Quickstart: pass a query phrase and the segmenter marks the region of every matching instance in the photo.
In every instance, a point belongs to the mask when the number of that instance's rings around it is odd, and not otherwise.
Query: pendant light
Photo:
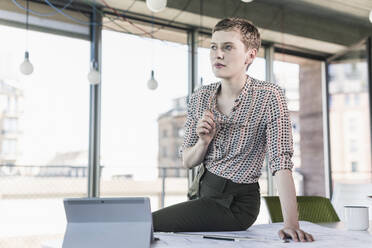
[[[100,74],[98,70],[97,69],[97,63],[96,61],[92,61],[91,63],[90,70],[87,77],[88,77],[88,82],[89,80],[90,84],[95,85],[100,83]]]
[[[147,83],[147,87],[151,90],[153,90],[157,89],[158,85],[158,83],[155,78],[154,75],[154,70],[151,70],[151,76]],[[152,36],[153,32],[153,22],[154,22],[153,20],[154,18],[152,14],[152,20],[151,35],[152,37],[150,38],[154,39],[153,34]],[[153,56],[154,46],[152,46],[152,56],[151,54],[152,65],[152,67],[154,63],[153,60]],[[152,43],[153,45],[153,40],[151,41]]]
[[[147,7],[153,12],[158,12],[162,11],[166,8],[167,2],[167,0],[146,0]]]
[[[29,58],[29,52],[27,51],[28,45],[28,32],[29,26],[28,22],[29,16],[29,0],[27,0],[26,20],[26,46],[25,57],[23,62],[20,66],[20,70],[24,75],[28,75],[32,74],[33,70],[33,66],[30,61]]]
[[[151,71],[151,76],[147,83],[148,88],[151,90],[155,90],[158,86],[158,82],[155,80],[154,75],[154,70]]]

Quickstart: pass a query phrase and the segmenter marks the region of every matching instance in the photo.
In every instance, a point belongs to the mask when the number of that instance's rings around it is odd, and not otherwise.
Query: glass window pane
[[[371,172],[371,149],[368,86],[368,80],[366,51],[365,44],[361,44],[360,46],[337,58],[329,64],[329,95],[332,99],[332,104],[329,109],[331,158],[332,178],[332,184],[339,183],[370,183],[372,179]]]
[[[296,168],[301,168],[300,139],[300,134],[299,111],[299,101],[300,103],[299,94],[299,87],[300,73],[299,75],[300,64],[298,63],[284,61],[280,61],[281,57],[279,53],[274,56],[279,60],[274,60],[274,82],[278,84],[281,88],[285,90],[285,93],[292,126],[293,143],[294,153],[292,157],[292,160],[294,164],[293,174],[295,182],[298,184],[297,180],[301,180],[297,176],[295,172]],[[301,194],[300,189],[297,189],[297,192]]]
[[[292,128],[293,148],[294,152],[292,158],[294,166],[292,173],[296,189],[296,195],[319,195],[324,194],[324,183],[319,183],[319,179],[318,172],[324,170],[323,163],[324,160],[323,155],[322,109],[321,72],[321,62],[300,57],[279,53],[275,53],[274,68],[274,82],[278,84],[285,92]]]
[[[34,72],[29,76],[20,75],[19,67],[24,58],[26,35],[25,30],[0,25],[1,44],[0,49],[0,195],[0,228],[1,232],[0,246],[7,247],[41,247],[46,240],[62,238],[64,233],[66,224],[62,198],[71,197],[82,197],[87,195],[87,179],[89,104],[89,84],[87,80],[90,46],[88,41],[33,31],[28,32],[28,49],[30,53],[30,60],[34,67]]]
[[[101,196],[150,196],[152,211],[186,199],[187,185],[187,170],[181,167],[181,162],[177,152],[182,140],[178,130],[183,128],[185,117],[185,99],[188,87],[188,48],[185,44],[148,38],[112,31],[105,29],[102,35],[103,44],[102,89],[102,123],[101,162],[103,167],[101,181]],[[158,83],[158,87],[154,90],[150,90],[147,84],[151,74],[151,70],[154,70],[154,76]],[[165,197],[163,206],[162,194],[163,174],[165,178]],[[186,44],[186,34],[181,32],[177,37],[183,37]]]

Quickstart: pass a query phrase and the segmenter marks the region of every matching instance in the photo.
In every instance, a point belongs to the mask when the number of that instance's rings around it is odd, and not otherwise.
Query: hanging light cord
[[[27,0],[27,4],[26,7],[27,5],[26,16],[26,30],[28,33],[29,26],[28,21],[29,23],[29,0]]]
[[[13,3],[18,7],[24,10],[27,10],[27,8],[29,12],[35,15],[45,17],[50,17],[55,15],[59,12],[55,11],[47,13],[43,13],[32,10],[28,8],[23,7],[20,3],[17,2],[17,0],[12,0]],[[70,6],[72,4],[73,0],[70,0],[68,3],[61,8],[63,10]]]
[[[125,21],[129,23],[133,26],[142,31],[146,34],[148,34],[152,39],[153,37],[152,33],[150,33],[146,31],[140,27],[136,25],[132,22],[126,18],[122,15],[119,14],[115,8],[113,8],[107,4],[105,0],[101,0],[102,3],[108,8],[112,10],[115,14],[116,15],[119,17],[120,17]]]
[[[61,8],[58,8],[54,5],[48,0],[43,1],[52,8],[55,12],[45,13],[41,13],[24,7],[15,0],[11,1],[18,7],[24,10],[28,10],[31,13],[35,15],[44,17],[47,16],[53,16],[59,13],[71,20],[80,24],[87,25],[99,25],[98,23],[90,22],[86,22],[73,17],[63,11],[72,4],[74,0],[71,0],[67,3]],[[105,0],[100,0],[106,7],[112,10],[118,19],[120,18],[129,23],[136,28],[142,31],[142,33],[132,33],[135,35],[148,35],[152,38],[154,38],[153,34],[163,29],[164,29],[165,25],[169,25],[175,22],[179,15],[180,15],[187,9],[190,4],[192,0],[188,0],[183,8],[167,23],[162,25],[160,24],[158,28],[154,29],[150,32],[148,32],[139,27],[125,17],[124,14],[120,14],[113,8],[106,3]],[[137,0],[134,0],[130,6],[127,11],[132,7]],[[110,22],[117,23],[111,18],[109,18]],[[83,0],[87,3],[92,6],[90,2],[86,0]],[[97,9],[101,14],[103,13]],[[129,30],[124,30],[127,31]]]
[[[125,18],[124,14],[120,14],[116,9],[107,4],[105,0],[100,0],[105,6],[106,7],[112,10],[117,17],[121,17],[122,19],[143,32],[144,33],[132,33],[135,35],[148,35],[152,38],[154,38],[153,34],[159,31],[160,30],[164,29],[166,25],[170,25],[175,22],[175,21],[189,6],[192,0],[188,0],[184,6],[170,21],[165,24],[161,25],[160,23],[159,28],[155,29],[154,29],[150,32],[148,32],[135,25],[135,24],[126,18]],[[86,2],[88,1],[86,0],[85,0]]]
[[[67,18],[76,22],[80,24],[87,25],[97,25],[97,23],[95,22],[86,22],[78,19],[69,15],[62,10],[53,5],[49,0],[44,0],[45,2],[46,3],[53,9],[59,13]]]
[[[153,33],[151,33],[152,41],[151,40],[152,44],[152,52],[151,50],[152,54],[151,58],[152,62],[152,68],[154,64],[154,38]],[[152,23],[151,32],[153,32],[154,22],[154,15],[152,12]]]
[[[28,32],[29,28],[29,0],[27,0],[26,5],[27,6],[26,13],[26,53],[27,55],[24,55],[28,58],[28,50],[29,36]]]

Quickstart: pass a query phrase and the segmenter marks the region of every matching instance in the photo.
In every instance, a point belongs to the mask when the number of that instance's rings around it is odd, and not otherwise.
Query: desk
[[[372,221],[370,221],[370,226],[368,231],[346,231],[342,222],[322,223],[315,224],[308,222],[300,221],[300,228],[314,235],[315,241],[310,243],[304,242],[291,242],[290,244],[282,242],[277,235],[277,231],[283,227],[283,223],[264,224],[254,225],[244,232],[244,236],[249,236],[254,238],[259,237],[255,240],[243,241],[239,242],[206,240],[196,236],[183,237],[181,236],[165,236],[160,233],[155,233],[155,236],[160,238],[161,240],[151,245],[151,248],[182,247],[211,247],[215,248],[219,247],[228,248],[241,248],[246,247],[255,248],[253,247],[264,248],[280,247],[287,248],[289,244],[292,248],[301,247],[313,248],[325,247],[332,248],[330,247],[345,248],[353,247],[364,248],[369,248],[372,241]],[[62,239],[43,242],[42,248],[62,248]],[[232,234],[239,232],[231,232]],[[341,231],[339,233],[336,229]]]
[[[335,222],[321,223],[317,223],[317,224],[322,226],[327,227],[343,230],[346,230],[344,223],[340,221],[341,222]],[[372,235],[372,220],[370,220],[369,223],[369,230],[368,228],[367,232]]]

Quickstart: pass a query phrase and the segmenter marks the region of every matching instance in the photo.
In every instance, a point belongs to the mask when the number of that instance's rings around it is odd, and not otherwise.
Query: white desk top
[[[316,223],[319,225],[326,227],[333,228],[341,230],[346,230],[346,229],[343,222],[339,221],[341,222],[337,222],[321,223]],[[370,220],[369,223],[369,229],[365,232],[367,232],[372,235],[372,220]]]
[[[370,223],[369,231],[346,231],[342,223],[327,223],[315,224],[304,221],[300,221],[300,228],[305,231],[313,235],[315,242],[298,242],[290,241],[290,244],[286,243],[279,239],[278,232],[283,226],[283,223],[264,224],[254,225],[250,227],[247,231],[237,232],[225,232],[203,233],[192,233],[192,235],[184,235],[168,233],[155,233],[155,237],[159,237],[161,239],[150,246],[152,248],[179,247],[177,248],[196,247],[222,247],[226,248],[233,247],[237,247],[241,248],[248,247],[250,248],[255,247],[263,248],[268,247],[287,247],[291,244],[291,248],[296,247],[328,247],[347,248],[352,247],[365,248],[369,248],[372,241],[372,235],[371,231],[372,221]],[[237,237],[247,237],[251,240],[242,240],[238,242],[231,241],[204,239],[196,234],[204,234],[227,235]],[[62,248],[62,242],[60,239],[43,243],[42,248]]]

